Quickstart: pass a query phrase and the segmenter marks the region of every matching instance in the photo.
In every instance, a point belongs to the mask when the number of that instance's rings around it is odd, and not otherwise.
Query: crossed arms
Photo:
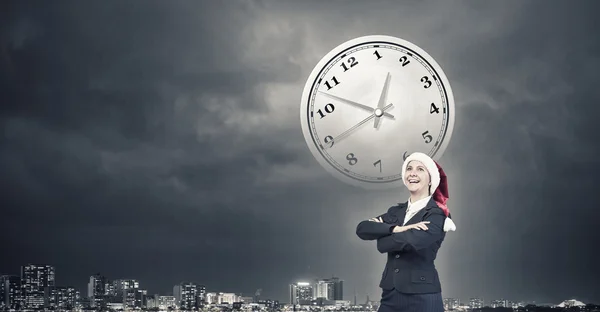
[[[432,212],[422,222],[405,226],[397,226],[394,224],[389,224],[384,222],[380,222],[387,213],[369,220],[361,221],[357,226],[356,233],[358,237],[364,240],[377,240],[377,248],[380,253],[407,251],[417,251],[428,247],[440,239],[441,239],[444,233],[443,228],[445,217],[442,212]],[[419,225],[427,223],[425,229]]]

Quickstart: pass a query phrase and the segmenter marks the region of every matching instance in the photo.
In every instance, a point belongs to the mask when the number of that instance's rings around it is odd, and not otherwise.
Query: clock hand
[[[358,108],[371,112],[373,112],[374,108],[346,99],[330,94],[326,93],[322,91],[319,91],[320,93],[344,103],[349,104]],[[384,112],[384,116],[388,117],[392,119],[396,119],[393,115]]]
[[[387,97],[387,93],[389,88],[390,74],[389,72],[388,72],[380,97],[377,107],[377,109],[382,109]],[[381,120],[380,116],[376,116],[375,119],[374,124],[374,128],[377,128]]]
[[[339,135],[331,140],[330,142],[334,143],[334,144],[337,143],[347,136],[355,130],[366,123],[377,116],[373,113],[366,118],[361,121],[357,124]],[[394,105],[391,103],[380,110],[384,112],[388,109]],[[330,147],[325,147],[330,149],[333,145],[333,143]]]

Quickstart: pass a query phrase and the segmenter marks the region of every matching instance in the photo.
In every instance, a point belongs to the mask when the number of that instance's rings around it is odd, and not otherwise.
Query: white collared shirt
[[[407,211],[404,220],[403,225],[407,223],[413,216],[426,206],[431,198],[431,196],[429,196],[414,202],[416,203],[411,203],[411,201],[409,197],[408,202]]]

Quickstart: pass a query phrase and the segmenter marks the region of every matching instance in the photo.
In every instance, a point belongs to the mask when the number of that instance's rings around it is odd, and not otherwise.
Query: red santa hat
[[[437,204],[443,211],[447,218],[444,225],[444,231],[455,231],[456,227],[452,220],[449,217],[449,210],[446,203],[449,197],[447,178],[447,176],[441,166],[425,153],[415,152],[406,158],[403,164],[402,171],[404,184],[407,185],[407,181],[404,178],[404,173],[406,172],[406,168],[410,161],[419,161],[425,166],[430,176],[430,182],[429,193]]]

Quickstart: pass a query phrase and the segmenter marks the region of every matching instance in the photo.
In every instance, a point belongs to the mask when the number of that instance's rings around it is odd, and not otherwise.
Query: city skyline
[[[274,300],[282,304],[300,304],[297,302],[292,302],[291,298],[267,298],[260,296],[261,289],[256,289],[253,293],[249,292],[232,292],[225,290],[220,290],[212,289],[203,283],[198,281],[190,280],[184,280],[171,286],[172,291],[151,291],[143,286],[144,283],[134,277],[116,277],[110,278],[108,275],[98,272],[91,274],[87,277],[87,281],[83,287],[78,287],[74,285],[64,285],[56,282],[56,269],[52,264],[28,263],[21,266],[20,270],[21,274],[13,274],[0,271],[0,279],[5,277],[12,276],[19,277],[22,281],[28,277],[23,275],[27,267],[46,267],[51,271],[52,287],[74,288],[80,298],[90,298],[90,287],[91,279],[95,277],[102,277],[107,285],[119,281],[135,283],[135,289],[143,290],[146,297],[161,296],[175,296],[175,288],[182,285],[191,284],[201,288],[203,294],[212,293],[230,293],[240,297],[251,297],[255,299]],[[507,298],[502,296],[495,298],[475,297],[471,296],[466,298],[450,297],[444,297],[445,305],[449,302],[456,302],[453,304],[468,305],[471,307],[493,307],[507,305],[515,305],[523,306],[527,304],[534,304],[555,305],[565,301],[574,300],[584,302],[575,297],[564,299],[558,302],[541,302],[527,298]],[[301,285],[310,287],[309,296],[302,298],[302,295],[298,295],[298,298],[310,301],[317,300],[319,291],[315,287],[317,283],[338,280],[343,282],[343,278],[335,276],[312,279],[301,279],[285,285],[289,287]],[[356,297],[350,298],[342,291],[340,295],[336,294],[334,300],[350,301],[351,304],[364,304],[370,302],[379,302],[379,296],[374,297],[367,294],[367,299],[363,302],[359,302]],[[0,284],[0,294],[7,289],[2,289],[3,284]],[[584,303],[597,305],[600,303],[592,302],[586,302]],[[309,304],[305,302],[302,304]]]
[[[300,123],[300,103],[304,85],[317,62],[337,45],[364,35],[388,35],[407,40],[425,50],[445,70],[456,101],[454,132],[439,162],[448,178],[448,207],[457,230],[447,233],[435,260],[444,298],[521,298],[538,302],[559,302],[571,297],[586,302],[600,302],[595,246],[600,246],[596,223],[600,218],[595,196],[600,174],[600,144],[596,133],[600,94],[596,81],[600,68],[599,1],[521,0],[489,1],[382,0],[280,1],[274,0],[202,1],[6,1],[0,1],[0,210],[1,273],[16,272],[25,263],[52,263],[61,284],[80,287],[89,274],[101,272],[112,277],[134,277],[150,290],[163,293],[181,281],[194,280],[213,288],[249,294],[260,288],[266,297],[286,299],[292,281],[333,276],[344,277],[345,298],[380,298],[379,286],[387,255],[379,253],[375,241],[364,241],[356,236],[356,225],[408,200],[409,192],[403,187],[386,191],[363,190],[339,181],[320,166],[306,145]],[[399,103],[394,109],[395,122],[404,122],[406,107]]]
[[[92,280],[99,279],[103,280],[99,285],[102,290],[106,284],[122,281],[135,284],[135,286],[127,286],[130,288],[141,289],[146,292],[156,294],[174,296],[176,291],[175,288],[180,285],[189,284],[193,284],[202,288],[202,293],[234,293],[240,296],[248,296],[249,292],[232,292],[225,290],[212,289],[201,282],[192,280],[183,280],[171,286],[172,291],[152,291],[148,288],[142,287],[143,283],[138,279],[134,277],[114,277],[112,278],[108,275],[98,272],[88,275],[88,279],[84,286],[66,285],[56,282],[56,269],[52,264],[30,263],[20,266],[20,274],[0,272],[0,277],[9,277],[14,276],[20,278],[21,282],[29,279],[25,272],[33,269],[42,270],[43,274],[35,274],[37,279],[48,279],[50,284],[45,286],[74,288],[82,297],[89,297],[97,286]],[[315,298],[322,298],[329,299],[331,295],[333,300],[342,300],[343,296],[343,288],[337,286],[336,290],[332,293],[328,293],[326,286],[324,295],[320,293],[320,289],[314,288]],[[337,277],[333,276],[311,280],[306,278],[303,283],[311,284],[311,290],[314,281],[315,284],[326,282],[335,281],[342,286],[343,280]],[[275,300],[281,302],[285,302],[289,297],[283,300],[279,298],[267,298],[263,297],[260,299],[271,300]],[[256,289],[253,293],[253,297],[257,298],[262,297],[256,292],[261,292],[263,289]],[[22,284],[23,289],[32,287]],[[1,287],[7,285],[0,285],[0,293],[2,293]],[[317,292],[322,296],[316,296]]]

